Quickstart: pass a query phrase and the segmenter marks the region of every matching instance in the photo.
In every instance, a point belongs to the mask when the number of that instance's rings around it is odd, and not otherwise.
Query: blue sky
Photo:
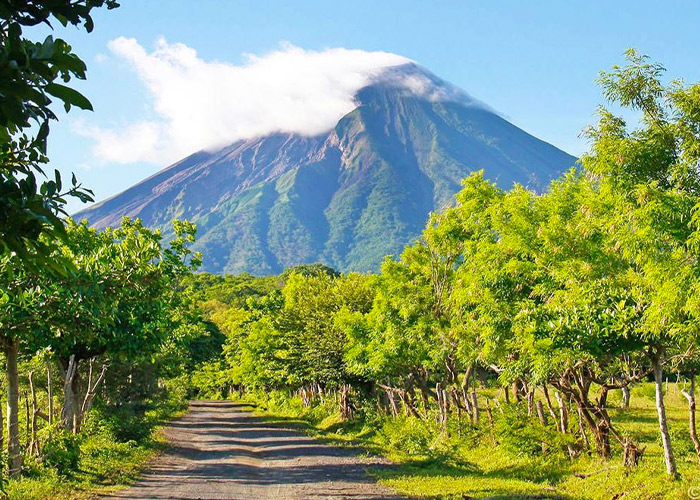
[[[58,31],[88,64],[88,80],[77,85],[94,103],[95,113],[74,111],[53,125],[50,141],[51,164],[65,172],[75,171],[78,178],[95,191],[98,200],[113,195],[165,166],[172,159],[161,150],[132,160],[113,161],[114,155],[96,158],[94,136],[84,130],[120,130],[132,127],[135,135],[142,133],[134,124],[162,120],[157,107],[162,104],[131,61],[109,48],[110,40],[133,39],[130,48],[152,54],[159,39],[164,37],[170,49],[179,43],[197,51],[197,58],[211,66],[214,61],[239,66],[249,64],[246,53],[263,57],[289,44],[313,53],[335,48],[390,52],[412,59],[490,105],[521,128],[573,154],[580,154],[587,147],[576,135],[595,119],[594,113],[601,99],[594,81],[599,71],[623,60],[622,54],[627,47],[635,47],[667,66],[669,78],[683,77],[687,82],[700,82],[700,5],[695,1],[492,1],[357,0],[342,3],[325,1],[123,0],[121,9],[97,13],[95,31],[88,35],[74,29]],[[248,95],[232,95],[227,98],[247,102]],[[155,86],[166,84],[162,76]],[[80,207],[71,202],[71,211]]]

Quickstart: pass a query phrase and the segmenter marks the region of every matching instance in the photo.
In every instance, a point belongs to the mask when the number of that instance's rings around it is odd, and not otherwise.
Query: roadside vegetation
[[[539,195],[519,185],[504,191],[478,173],[466,178],[453,206],[432,215],[421,238],[396,258],[388,257],[378,275],[340,274],[319,265],[289,270],[270,292],[274,279],[238,278],[235,295],[222,277],[217,288],[200,289],[209,317],[226,337],[222,358],[193,377],[205,397],[242,397],[292,417],[302,416],[329,432],[359,439],[407,464],[401,472],[382,479],[402,492],[431,496],[515,496],[534,493],[572,498],[683,498],[700,479],[700,447],[695,424],[695,379],[699,364],[700,268],[698,264],[700,177],[700,85],[663,84],[663,68],[630,49],[626,64],[601,74],[599,84],[612,107],[639,121],[633,128],[605,107],[599,108],[599,122],[585,131],[591,147],[578,166],[552,182],[547,192]]]
[[[86,66],[66,41],[49,36],[36,42],[24,34],[36,25],[72,27],[93,31],[93,9],[119,7],[115,0],[34,0],[23,2],[0,0],[0,351],[5,372],[0,420],[0,498],[22,500],[84,497],[92,490],[127,483],[162,445],[156,428],[186,408],[189,374],[210,357],[219,353],[223,339],[216,328],[204,321],[196,305],[180,285],[198,266],[201,258],[189,249],[197,229],[188,222],[173,221],[171,241],[164,241],[160,232],[143,227],[140,222],[124,219],[120,226],[100,232],[66,218],[66,200],[72,197],[91,202],[93,194],[73,176],[68,184],[58,171],[47,172],[47,146],[51,122],[57,119],[56,107],[93,109],[88,99],[69,86],[72,80],[86,78]]]

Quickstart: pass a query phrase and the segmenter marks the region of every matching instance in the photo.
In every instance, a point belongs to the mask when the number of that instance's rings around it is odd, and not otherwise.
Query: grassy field
[[[686,401],[675,384],[668,384],[666,399],[671,431],[681,478],[673,481],[665,476],[661,446],[651,384],[641,384],[632,391],[631,408],[625,410],[611,409],[613,423],[624,435],[634,437],[645,450],[640,466],[629,469],[622,466],[621,449],[615,445],[613,458],[604,461],[591,452],[571,461],[562,453],[527,455],[515,452],[502,445],[486,423],[478,435],[467,427],[456,429],[448,439],[431,425],[404,418],[394,424],[387,420],[341,422],[330,402],[313,408],[302,408],[299,402],[279,399],[256,400],[260,412],[269,418],[282,419],[304,425],[309,432],[338,444],[363,447],[368,453],[380,454],[391,459],[397,466],[378,473],[379,480],[399,493],[422,498],[449,499],[482,498],[502,499],[551,498],[593,500],[646,500],[655,499],[676,500],[700,498],[700,468],[688,434]],[[619,405],[619,398],[614,395],[610,400],[611,407]]]

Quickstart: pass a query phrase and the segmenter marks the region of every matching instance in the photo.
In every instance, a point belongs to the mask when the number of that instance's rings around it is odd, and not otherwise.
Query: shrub
[[[543,442],[548,453],[561,452],[564,437],[553,428],[542,425],[534,415],[528,415],[527,407],[523,403],[502,404],[503,412],[496,421],[496,433],[499,441],[507,451],[522,457],[541,455]]]
[[[69,476],[78,470],[80,459],[80,438],[72,433],[57,426],[53,426],[45,430],[47,434],[45,438],[41,456],[43,464],[47,467],[54,469],[60,475],[65,476]]]

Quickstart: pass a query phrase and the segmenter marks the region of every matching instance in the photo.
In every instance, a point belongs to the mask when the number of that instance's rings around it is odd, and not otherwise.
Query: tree
[[[165,341],[169,332],[175,329],[175,312],[184,297],[175,290],[180,279],[199,266],[200,256],[191,252],[187,246],[194,241],[196,228],[192,223],[173,221],[175,238],[167,247],[162,244],[160,232],[146,229],[139,220],[124,218],[118,228],[99,231],[89,228],[86,221],[79,224],[70,221],[67,227],[68,241],[60,247],[60,255],[74,263],[76,271],[69,280],[48,278],[44,285],[56,299],[47,322],[51,325],[30,347],[34,349],[49,347],[57,358],[64,374],[64,425],[75,433],[79,431],[83,416],[90,408],[95,389],[85,386],[80,392],[80,363],[105,354],[117,358],[124,356],[144,356],[155,353]]]
[[[627,51],[627,64],[602,73],[599,80],[607,100],[641,114],[639,126],[630,130],[624,120],[601,107],[599,123],[586,132],[592,143],[591,151],[582,158],[584,168],[596,176],[600,184],[599,190],[612,201],[612,215],[607,229],[613,236],[611,243],[627,262],[642,297],[638,306],[643,313],[638,332],[646,339],[647,355],[652,366],[656,385],[656,405],[667,473],[675,477],[677,470],[666,419],[662,382],[664,365],[674,356],[683,353],[683,346],[697,342],[698,333],[694,316],[692,291],[698,280],[697,253],[697,212],[700,189],[700,174],[697,167],[700,157],[700,84],[688,86],[679,81],[664,86],[661,79],[665,68],[632,50]]]
[[[65,188],[58,171],[45,180],[40,180],[47,162],[46,147],[50,121],[57,118],[51,104],[56,100],[68,111],[74,106],[84,109],[92,109],[90,102],[81,94],[65,84],[74,78],[85,79],[86,66],[65,41],[48,36],[43,42],[34,42],[23,36],[23,28],[43,24],[52,28],[52,21],[64,25],[82,26],[89,32],[93,30],[92,10],[105,6],[110,9],[118,7],[116,0],[30,0],[19,2],[12,0],[1,0],[0,5],[0,253],[12,252],[21,258],[41,266],[52,266],[52,260],[47,258],[52,249],[45,247],[52,239],[41,242],[39,236],[47,231],[56,236],[64,235],[60,214],[65,214],[63,209],[66,197],[73,196],[85,201],[92,201],[91,192],[83,188],[73,175],[70,187]]]

